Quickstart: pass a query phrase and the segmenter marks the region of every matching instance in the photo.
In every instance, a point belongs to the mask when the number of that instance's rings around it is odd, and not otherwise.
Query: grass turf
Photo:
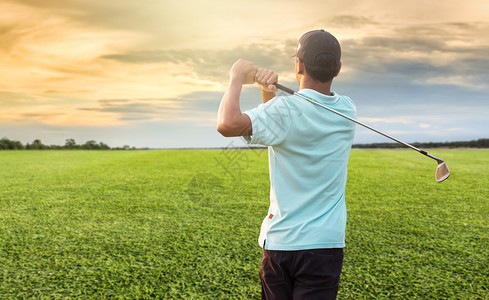
[[[261,252],[256,242],[261,222],[267,211],[269,191],[266,150],[197,150],[183,151],[0,151],[0,250],[0,298],[73,298],[260,299],[260,290],[258,274]],[[453,173],[446,182],[438,183],[433,179],[437,163],[410,150],[353,150],[350,161],[347,194],[348,219],[347,242],[339,299],[489,299],[489,235],[488,214],[489,177],[486,173],[489,162],[489,150],[433,150],[434,154],[446,160]]]

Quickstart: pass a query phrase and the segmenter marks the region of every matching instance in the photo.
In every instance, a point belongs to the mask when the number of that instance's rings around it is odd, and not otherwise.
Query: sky
[[[245,146],[242,138],[224,138],[216,131],[217,111],[228,82],[230,66],[240,58],[250,60],[258,66],[276,71],[282,84],[297,90],[294,71],[295,60],[289,58],[302,34],[313,29],[325,29],[337,37],[342,47],[342,69],[331,88],[339,94],[349,96],[357,104],[357,116],[360,121],[409,143],[470,140],[489,137],[489,0],[399,1],[378,0],[366,1],[298,1],[156,0],[126,0],[110,1],[88,0],[1,0],[0,8],[0,136],[26,143],[39,138],[44,144],[64,145],[66,139],[72,138],[80,144],[93,139],[113,147],[124,146],[159,148]],[[259,88],[255,85],[245,86],[241,99],[242,111],[250,109],[261,103]],[[391,142],[384,137],[357,126],[354,143]]]

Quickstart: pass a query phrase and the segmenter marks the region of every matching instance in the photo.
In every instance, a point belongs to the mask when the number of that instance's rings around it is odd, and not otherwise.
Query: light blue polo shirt
[[[297,96],[278,96],[266,103],[244,113],[250,117],[252,124],[252,136],[245,138],[249,144],[269,145],[270,204],[269,211],[262,224],[259,240],[259,244],[269,250],[298,250],[324,248],[341,248],[345,246],[346,209],[345,200],[345,189],[347,177],[347,166],[355,129],[355,123],[311,103]],[[298,92],[353,118],[356,118],[356,109],[352,100],[333,92],[333,96],[327,96],[310,89],[303,89]]]

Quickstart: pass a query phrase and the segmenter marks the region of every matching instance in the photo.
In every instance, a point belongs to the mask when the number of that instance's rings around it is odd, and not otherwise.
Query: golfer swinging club
[[[226,137],[244,136],[249,144],[268,145],[270,185],[270,207],[261,227],[259,243],[263,250],[260,273],[263,299],[335,299],[338,291],[339,280],[342,267],[346,220],[345,191],[347,176],[347,165],[354,135],[355,123],[325,110],[297,96],[275,96],[277,89],[273,84],[278,81],[278,75],[272,71],[258,68],[251,62],[239,60],[231,67],[229,85],[219,106],[217,130]],[[337,76],[341,68],[341,51],[339,43],[334,36],[323,30],[315,30],[306,33],[301,37],[296,51],[295,72],[300,88],[299,94],[307,96],[350,117],[355,118],[356,108],[351,99],[331,91],[332,79]],[[257,108],[241,113],[239,99],[243,84],[252,84],[259,83],[263,102]]]

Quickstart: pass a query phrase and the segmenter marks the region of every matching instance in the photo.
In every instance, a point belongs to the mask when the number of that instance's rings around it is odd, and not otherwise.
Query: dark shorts
[[[334,249],[318,249],[291,251],[263,250],[260,274],[262,285],[262,299],[276,299],[280,300],[293,299],[336,299],[338,290],[343,260],[343,248],[336,248]]]

